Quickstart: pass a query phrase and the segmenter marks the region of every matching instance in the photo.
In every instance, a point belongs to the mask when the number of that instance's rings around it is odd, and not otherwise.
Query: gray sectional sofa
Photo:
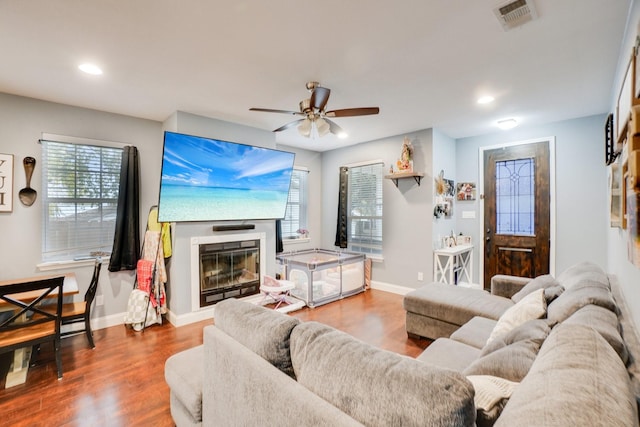
[[[513,426],[519,425],[562,426],[577,425],[600,426],[637,426],[640,394],[639,369],[640,346],[637,334],[617,282],[593,263],[580,263],[566,270],[556,278],[546,275],[531,279],[500,275],[493,278],[490,292],[432,283],[407,294],[404,299],[407,333],[435,340],[417,359],[426,363],[451,369],[473,379],[479,376],[503,379],[509,384],[515,383],[509,395],[494,403],[489,411],[478,409],[477,425]],[[527,299],[537,296],[545,314],[533,313],[528,320],[524,318],[507,332],[492,337],[497,325]]]
[[[638,425],[638,337],[631,328],[625,304],[605,274],[594,264],[579,264],[556,278],[548,276],[526,280],[504,276],[494,278],[495,294],[447,285],[430,284],[405,296],[408,333],[436,339],[417,359],[377,349],[333,328],[314,322],[305,322],[277,312],[235,300],[218,302],[215,311],[215,325],[204,328],[204,345],[170,356],[165,365],[165,377],[170,389],[171,412],[176,425],[233,426],[474,426],[496,425],[559,426],[579,425],[626,426]]]

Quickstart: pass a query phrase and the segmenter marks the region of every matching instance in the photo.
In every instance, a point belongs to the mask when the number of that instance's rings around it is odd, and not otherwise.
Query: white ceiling
[[[0,91],[88,108],[162,121],[178,110],[273,131],[296,117],[280,114],[248,111],[251,106],[297,111],[299,101],[309,96],[304,84],[314,79],[332,90],[327,109],[380,106],[380,115],[333,119],[351,135],[343,141],[331,135],[313,140],[299,136],[295,127],[277,134],[276,142],[320,151],[433,127],[454,139],[494,132],[496,119],[515,117],[525,126],[608,112],[612,99],[614,76],[631,0],[534,0],[539,19],[506,33],[491,10],[503,0],[327,0],[323,1],[291,0],[187,0],[4,0],[0,2]],[[104,76],[88,76],[77,70],[78,63],[92,61],[104,69]],[[475,100],[486,93],[497,98],[491,105],[480,106]]]

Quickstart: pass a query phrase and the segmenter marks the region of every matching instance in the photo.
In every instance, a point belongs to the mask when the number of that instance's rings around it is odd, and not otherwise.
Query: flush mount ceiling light
[[[78,68],[82,71],[88,74],[95,75],[101,75],[104,73],[103,72],[97,65],[89,63],[84,63],[78,66]]]
[[[500,129],[505,130],[511,129],[517,126],[518,124],[517,120],[513,118],[509,118],[507,119],[497,120],[497,125]]]
[[[480,104],[488,104],[494,101],[496,99],[492,96],[488,95],[487,96],[483,96],[479,98],[478,97],[477,103]]]

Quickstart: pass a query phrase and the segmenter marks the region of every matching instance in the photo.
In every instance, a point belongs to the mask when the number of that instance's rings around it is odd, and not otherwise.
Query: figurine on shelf
[[[403,142],[401,156],[397,162],[397,166],[398,172],[413,172],[413,159],[412,161],[413,154],[413,148],[409,138],[405,137]]]

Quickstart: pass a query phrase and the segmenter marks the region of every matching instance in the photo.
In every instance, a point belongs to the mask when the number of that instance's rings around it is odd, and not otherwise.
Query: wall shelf
[[[420,187],[421,180],[424,175],[423,173],[407,172],[392,173],[394,174],[385,175],[385,179],[391,179],[394,183],[397,188],[398,186],[398,180],[401,179],[413,178]]]

